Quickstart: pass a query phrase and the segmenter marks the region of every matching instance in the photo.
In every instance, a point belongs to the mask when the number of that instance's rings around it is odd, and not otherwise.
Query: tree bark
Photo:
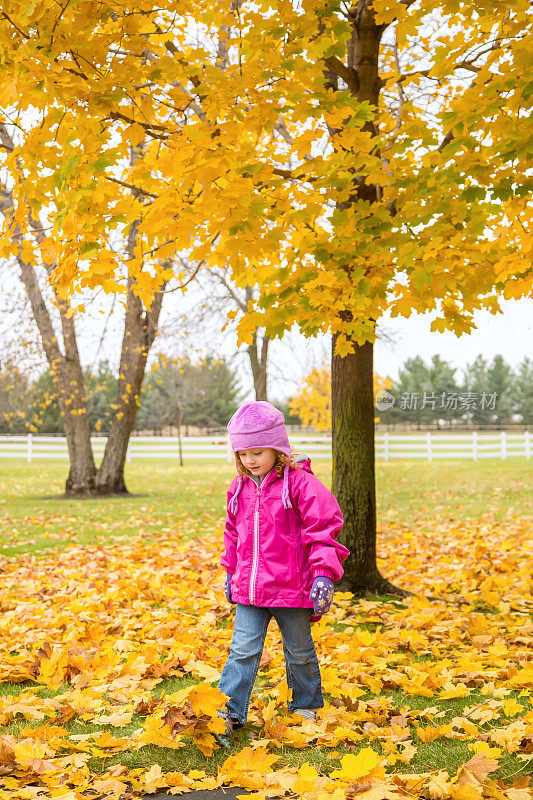
[[[254,330],[252,344],[248,346],[247,350],[250,362],[253,378],[256,400],[267,401],[267,376],[269,337],[265,334],[262,339],[259,348],[259,339],[256,331]]]
[[[341,540],[350,550],[350,555],[344,564],[344,575],[340,585],[342,589],[360,595],[366,592],[404,594],[382,577],[377,567],[376,556],[376,508],[373,376],[373,345],[370,341],[360,345],[355,344],[355,352],[342,358],[334,353],[336,339],[334,335],[332,345],[332,436],[333,458],[333,491],[343,511],[345,519]]]
[[[354,352],[343,357],[335,354],[336,334],[332,341],[332,416],[333,490],[346,517],[341,538],[351,553],[344,565],[344,575],[340,584],[341,588],[359,595],[369,592],[398,594],[404,596],[408,593],[394,586],[379,574],[376,558],[375,435],[373,389],[373,342],[368,341],[361,345],[353,342]],[[328,58],[324,72],[326,84],[336,91],[340,76],[348,83],[349,90],[361,101],[368,101],[377,107],[379,102],[380,81],[378,65],[379,50],[382,28],[375,23],[374,13],[364,0],[359,0],[350,13],[352,24],[352,36],[348,46],[347,66]],[[374,203],[378,196],[378,187],[372,183],[366,183],[362,176],[354,174],[354,190],[350,201],[343,208],[361,200]],[[352,320],[352,312],[347,309],[342,313],[347,322]],[[364,129],[376,132],[373,121],[365,124]],[[352,266],[346,265],[345,269],[349,273]]]
[[[150,310],[145,310],[140,299],[133,293],[133,283],[130,278],[128,285],[128,294],[120,363],[116,402],[117,410],[112,420],[103,459],[96,476],[95,487],[98,494],[127,493],[124,472],[128,446],[138,407],[138,401],[144,376],[148,354],[155,338],[164,294],[164,286],[156,293]]]
[[[156,293],[150,311],[144,309],[141,300],[134,294],[131,280],[129,286],[116,401],[117,411],[112,421],[102,462],[98,471],[95,465],[91,442],[84,377],[79,355],[73,318],[68,315],[68,304],[63,300],[58,301],[61,320],[65,356],[61,353],[49,314],[33,268],[19,259],[22,279],[28,295],[55,386],[69,452],[70,466],[65,488],[65,495],[101,495],[127,492],[124,476],[124,469],[128,446],[135,419],[148,354],[155,338],[164,294],[164,286]]]
[[[267,391],[268,363],[268,351],[270,339],[265,333],[260,341],[257,329],[254,329],[252,342],[247,348],[248,355],[252,372],[256,401],[264,401],[268,400]],[[245,286],[245,299],[242,301],[231,291],[232,297],[237,300],[242,311],[246,313],[252,304],[253,294],[252,286]]]
[[[47,308],[33,267],[18,256],[18,261],[21,278],[27,293],[48,363],[56,392],[69,452],[70,466],[65,488],[66,494],[92,493],[94,489],[94,480],[96,469],[90,439],[90,433],[83,377],[75,335],[73,319],[67,317],[67,306],[64,300],[58,303],[62,325],[65,356],[61,353],[51,318]]]
[[[74,318],[68,315],[69,306],[67,302],[56,297],[60,314],[65,355],[62,379],[57,382],[63,395],[69,395],[64,404],[69,406],[63,415],[64,427],[69,451],[70,465],[65,487],[66,495],[93,494],[96,470],[92,448],[84,377],[76,337]]]

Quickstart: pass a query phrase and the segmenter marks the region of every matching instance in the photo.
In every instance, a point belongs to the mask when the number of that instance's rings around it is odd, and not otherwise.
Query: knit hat
[[[241,406],[235,413],[230,420],[227,427],[232,448],[234,452],[255,448],[271,448],[290,456],[291,450],[287,432],[285,426],[283,413],[267,401],[252,401]],[[285,508],[292,508],[289,496],[288,483],[289,464],[284,467],[282,494],[282,501]],[[236,491],[229,503],[229,509],[232,513],[236,513],[238,506],[238,496],[242,487],[242,476],[240,476]]]
[[[231,418],[227,427],[233,452],[260,447],[275,449],[289,456],[291,449],[284,421],[284,414],[267,401],[254,401],[242,405]]]

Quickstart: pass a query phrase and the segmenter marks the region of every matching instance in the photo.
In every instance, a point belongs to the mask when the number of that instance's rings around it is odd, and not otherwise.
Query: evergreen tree
[[[430,378],[429,371],[421,357],[416,356],[407,359],[404,365],[399,371],[398,381],[394,382],[393,393],[395,400],[394,406],[390,411],[391,421],[404,422],[422,422],[421,404],[424,392],[430,393]],[[389,421],[384,414],[379,413],[383,421]],[[427,410],[425,416],[427,417]]]
[[[472,364],[467,364],[464,373],[464,380],[461,389],[461,402],[458,417],[477,424],[490,424],[493,420],[494,414],[493,401],[488,362],[479,354]]]
[[[85,371],[85,381],[87,389],[87,401],[90,429],[107,433],[109,431],[111,419],[113,414],[112,405],[116,400],[117,392],[117,377],[111,369],[107,361],[103,361],[98,364],[96,373]]]
[[[108,431],[112,414],[112,403],[116,400],[117,384],[117,378],[106,361],[98,363],[97,371],[93,373],[89,370],[84,370],[84,379],[87,390],[87,412],[89,416],[90,431]],[[53,433],[58,434],[65,434],[52,375],[48,367],[37,379],[29,389],[29,400],[28,419],[31,430],[41,434]]]
[[[28,379],[15,367],[4,363],[0,376],[0,434],[27,433]]]
[[[533,424],[533,360],[525,357],[519,365],[516,374],[513,375],[512,380],[511,395],[513,403],[513,409],[514,413],[519,414],[524,425],[529,425]]]
[[[513,374],[511,368],[505,361],[502,355],[498,354],[494,358],[488,370],[488,377],[491,395],[495,396],[494,410],[495,420],[498,424],[503,425],[511,422],[513,411],[513,398],[512,394],[513,384]]]
[[[209,427],[225,427],[229,419],[238,407],[238,398],[239,392],[236,375],[225,360],[217,360],[210,354],[201,365],[197,366],[187,363],[183,375],[184,400],[183,405],[183,423],[188,426]]]
[[[41,434],[63,434],[63,425],[51,371],[48,367],[30,387],[29,396],[28,420],[31,431]]]
[[[302,421],[299,415],[292,410],[289,406],[288,400],[279,401],[273,399],[272,404],[281,411],[284,415],[286,425],[302,426]]]
[[[394,405],[389,409],[379,410],[380,420],[385,423],[400,422],[414,422],[427,425],[442,419],[450,420],[456,417],[455,405],[457,401],[458,387],[455,378],[455,369],[438,355],[433,355],[429,368],[420,356],[409,358],[400,370],[398,379],[390,390],[395,400]]]
[[[445,361],[437,354],[432,357],[431,365],[428,371],[429,382],[431,389],[431,394],[427,396],[426,400],[431,399],[431,403],[427,401],[428,413],[423,419],[428,419],[428,421],[437,421],[442,419],[449,421],[457,417],[457,413],[455,409],[458,390],[458,386],[455,377],[455,369],[449,363]],[[424,396],[422,396],[422,402],[424,405]]]

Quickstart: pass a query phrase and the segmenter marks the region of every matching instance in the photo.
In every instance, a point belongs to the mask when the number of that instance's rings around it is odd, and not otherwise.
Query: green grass
[[[127,467],[126,480],[131,496],[116,498],[64,499],[59,497],[63,491],[67,468],[66,463],[54,461],[39,461],[31,464],[0,461],[0,554],[35,553],[61,549],[73,543],[88,544],[105,543],[137,533],[140,524],[146,530],[174,530],[177,517],[187,520],[188,537],[220,529],[224,517],[226,491],[235,468],[226,462],[191,462],[182,468],[169,461],[132,461]],[[451,523],[476,519],[488,514],[495,520],[502,520],[508,515],[532,514],[533,507],[530,489],[533,466],[524,459],[488,460],[482,462],[448,461],[428,463],[389,462],[377,464],[377,504],[378,524],[418,525],[436,519]],[[328,486],[331,482],[331,462],[317,461],[313,465],[316,475]]]
[[[188,538],[221,531],[225,512],[225,492],[235,470],[226,462],[192,462],[182,468],[170,462],[134,461],[128,465],[126,477],[131,496],[118,498],[60,499],[66,474],[66,463],[39,461],[30,465],[0,460],[0,558],[30,552],[40,556],[76,544],[109,544],[137,534],[141,527],[145,532],[169,531]],[[377,465],[378,526],[424,527],[433,521],[452,524],[484,517],[499,520],[533,513],[529,488],[532,470],[529,461],[517,460],[490,460],[474,463],[461,460],[426,463],[391,462]],[[149,745],[137,751],[113,753],[109,758],[91,758],[89,768],[98,774],[114,764],[146,769],[157,762],[163,771],[199,769],[213,775],[228,755],[221,750],[206,758],[193,743],[177,751]],[[440,768],[452,773],[474,753],[463,741],[443,738],[427,743],[419,741],[413,726],[413,742],[418,750],[410,763],[397,762],[392,772],[426,772]],[[447,701],[397,692],[379,694],[382,699],[389,698],[396,713],[402,709],[419,710],[435,706],[446,713],[438,721],[439,725],[462,713],[465,707],[487,699],[479,693]],[[279,749],[282,764],[298,766],[308,761],[324,773],[339,767],[341,756],[354,748],[341,745],[334,748],[319,746],[297,749],[285,745]],[[122,728],[88,723],[74,718],[63,726],[71,734],[105,730],[116,736],[129,736],[143,724],[144,717],[136,713],[130,723]],[[151,692],[156,698],[196,682],[190,675],[165,679]],[[496,776],[505,779],[524,770],[524,764],[508,753],[501,758]],[[0,684],[0,695],[15,696],[36,684],[30,682]],[[236,734],[234,753],[248,745],[255,726],[250,723]],[[331,463],[320,460],[313,465],[317,476],[328,486],[331,480]],[[7,730],[12,734],[44,724],[16,718]],[[38,689],[38,695],[49,698],[71,690],[67,685],[54,690]],[[362,622],[356,627],[373,632],[381,627],[380,622]],[[361,743],[382,752],[381,743],[366,739]],[[482,726],[484,733],[501,723],[496,719]],[[231,625],[231,619],[220,619],[220,627]],[[523,696],[519,701],[526,709],[531,707]],[[430,657],[411,655],[413,661]],[[337,631],[343,626],[335,623],[331,626]]]
[[[124,751],[110,754],[107,758],[95,757],[88,760],[88,767],[96,774],[101,774],[111,766],[121,764],[131,769],[148,769],[154,764],[158,764],[163,772],[201,770],[209,774],[215,774],[229,754],[221,749],[206,758],[193,743],[178,750],[148,744],[139,750]],[[411,731],[416,753],[408,763],[398,762],[387,770],[391,774],[398,772],[421,773],[437,770],[447,770],[451,776],[474,754],[466,741],[444,738],[426,743],[420,740],[413,725]],[[346,746],[342,743],[334,747],[316,746],[309,748],[293,748],[284,744],[277,751],[281,758],[277,768],[283,765],[297,767],[308,762],[324,775],[340,767],[340,760],[346,753],[355,751],[359,746],[370,747],[380,754],[386,754],[379,741],[365,740]],[[441,725],[462,714],[465,707],[483,703],[487,698],[480,694],[452,700],[441,700],[437,697],[408,696],[400,692],[379,695],[382,700],[391,699],[391,708],[387,716],[434,707],[446,713],[434,721],[422,720],[421,725]],[[136,713],[130,723],[122,727],[105,726],[75,719],[62,724],[68,735],[107,731],[118,737],[129,737],[141,726],[145,717]],[[500,758],[495,778],[509,781],[514,775],[527,773],[529,762],[518,762],[514,754],[505,754]],[[156,697],[173,692],[196,681],[188,676],[183,678],[167,678],[151,693]],[[248,721],[245,728],[235,732],[232,753],[236,754],[250,743],[250,736],[261,730]],[[16,735],[25,729],[38,727],[45,723],[16,720],[9,727],[9,733]],[[37,692],[41,697],[56,696],[68,691],[70,687],[64,686],[54,691],[42,689]],[[502,723],[498,719],[480,726],[485,734]],[[529,710],[532,705],[522,696],[519,701]],[[8,685],[13,694],[19,694],[17,685]],[[360,699],[371,700],[373,695],[368,694]]]
[[[502,520],[509,514],[524,515],[533,513],[531,486],[533,475],[533,462],[521,458],[512,460],[487,459],[476,463],[463,460],[449,460],[429,463],[414,463],[400,462],[377,465],[377,490],[378,520],[411,525],[422,523],[437,516],[443,521],[455,522],[478,519],[488,513],[496,520]]]

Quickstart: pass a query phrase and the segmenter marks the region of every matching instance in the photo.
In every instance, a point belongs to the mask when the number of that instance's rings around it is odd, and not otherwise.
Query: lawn
[[[127,484],[133,496],[117,499],[66,500],[59,497],[64,489],[66,462],[38,461],[31,465],[0,459],[0,548],[3,555],[61,549],[75,542],[83,544],[110,542],[138,531],[140,526],[148,533],[174,529],[177,515],[184,524],[182,535],[188,536],[219,531],[224,511],[226,489],[234,473],[234,468],[226,462],[192,462],[183,468],[169,461],[132,461],[127,468]],[[403,526],[420,525],[438,520],[438,524],[475,521],[484,516],[499,521],[518,515],[533,515],[531,486],[533,474],[532,463],[522,459],[507,460],[489,459],[481,462],[445,460],[431,463],[390,462],[377,464],[378,524]],[[329,487],[331,480],[331,463],[323,460],[313,463],[314,472]]]
[[[297,720],[286,712],[287,695],[280,635],[272,621],[246,728],[238,733],[232,754],[218,748],[212,735],[221,698],[216,687],[229,645],[234,611],[224,600],[219,563],[226,487],[234,471],[228,463],[191,463],[182,468],[166,462],[131,462],[127,476],[131,497],[84,500],[60,500],[66,464],[42,461],[29,465],[0,461],[0,569],[4,586],[0,600],[0,798],[65,797],[119,797],[126,792],[180,791],[232,784],[258,790],[261,797],[292,794],[315,799],[354,797],[364,800],[410,797],[462,800],[486,796],[526,800],[533,742],[532,682],[528,550],[532,521],[530,465],[521,460],[377,464],[379,551],[381,572],[415,593],[403,603],[373,596],[356,602],[349,593],[337,593],[333,610],[312,628],[321,665],[326,704],[316,724]],[[316,474],[329,485],[330,464],[317,461]]]

